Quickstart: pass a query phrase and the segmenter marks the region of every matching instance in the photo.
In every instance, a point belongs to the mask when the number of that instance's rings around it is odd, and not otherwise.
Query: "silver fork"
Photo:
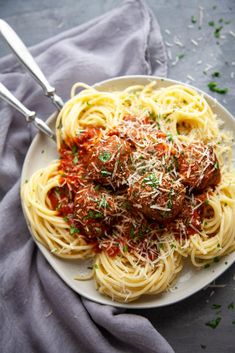
[[[35,112],[30,110],[23,105],[5,86],[1,83],[0,84],[0,98],[1,98],[12,106],[22,114],[25,116],[27,122],[33,122],[37,129],[38,129],[44,133],[48,136],[53,140],[55,141],[55,134],[48,126],[44,121],[37,117]]]
[[[12,28],[7,24],[4,20],[0,19],[0,33],[3,38],[25,68],[40,85],[43,90],[45,95],[50,98],[58,110],[61,110],[64,104],[62,99],[56,94],[55,88],[51,86],[47,80],[39,67],[26,47],[22,41]]]

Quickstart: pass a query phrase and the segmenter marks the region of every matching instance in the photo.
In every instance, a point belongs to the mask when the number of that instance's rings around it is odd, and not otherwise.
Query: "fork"
[[[55,138],[55,134],[44,121],[37,117],[36,113],[35,112],[30,110],[23,105],[1,82],[0,84],[0,98],[1,98],[5,101],[12,106],[22,114],[25,116],[27,122],[33,122],[37,129],[38,129],[48,136],[54,141],[56,140]]]
[[[62,99],[56,94],[55,88],[51,86],[44,75],[39,67],[26,47],[22,41],[12,28],[8,24],[5,20],[0,19],[0,33],[8,45],[21,63],[22,63],[25,68],[40,85],[43,90],[45,95],[50,98],[58,110],[61,110],[64,104]]]

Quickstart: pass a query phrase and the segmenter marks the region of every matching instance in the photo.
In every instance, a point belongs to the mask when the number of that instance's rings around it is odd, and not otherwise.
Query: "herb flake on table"
[[[217,327],[219,324],[222,318],[220,317],[216,317],[216,318],[212,320],[207,322],[205,325],[211,327],[213,329],[217,328]]]
[[[214,77],[220,77],[220,75],[221,77],[220,72],[216,71],[214,72],[213,72],[211,76]]]
[[[221,31],[223,28],[223,26],[218,26],[220,27],[216,27],[214,31],[214,37],[216,38],[220,38],[221,32]]]
[[[221,307],[221,305],[217,304],[213,304],[212,307],[212,309],[220,309]]]
[[[221,94],[226,94],[228,92],[228,88],[222,88],[218,87],[218,83],[214,81],[212,81],[208,83],[208,87],[211,91]]]
[[[197,18],[195,16],[191,16],[191,21],[193,24],[197,23]]]
[[[177,55],[178,59],[182,59],[185,55],[184,54],[181,54]]]
[[[228,305],[228,309],[234,309],[235,307],[233,302],[232,302]]]

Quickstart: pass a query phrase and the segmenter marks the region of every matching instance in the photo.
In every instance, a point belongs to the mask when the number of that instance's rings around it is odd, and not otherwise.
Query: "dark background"
[[[234,113],[235,105],[235,0],[209,0],[205,1],[189,0],[146,0],[159,22],[168,51],[169,60],[168,71],[168,77],[192,84],[216,97],[230,112]],[[233,301],[235,307],[235,264],[229,270],[216,281],[216,286],[212,285],[180,303],[159,309],[139,310],[133,311],[147,317],[159,331],[170,343],[177,353],[187,353],[185,352],[235,353],[235,325],[231,323],[235,318],[235,308],[228,309],[228,305]],[[121,4],[122,0],[39,0],[0,0],[0,16],[9,22],[29,47],[47,38],[72,27],[83,23]],[[214,71],[220,72],[220,77],[216,79],[221,87],[228,87],[228,93],[224,95],[209,92],[207,84],[215,79],[211,76]],[[214,330],[204,324],[210,320],[214,319],[216,310],[212,309],[213,304],[221,304],[220,315],[222,319],[219,326]],[[0,57],[9,53],[8,48],[4,46],[2,41],[0,45]],[[214,31],[219,26],[224,27],[220,30],[221,38],[215,38]],[[214,28],[207,24],[211,21],[215,22]],[[196,18],[197,23],[192,23],[192,16]],[[177,56],[183,56],[177,61]]]

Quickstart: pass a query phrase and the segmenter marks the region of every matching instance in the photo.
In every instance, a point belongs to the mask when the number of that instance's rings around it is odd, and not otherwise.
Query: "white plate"
[[[172,290],[155,296],[144,296],[132,303],[123,304],[115,302],[108,298],[98,293],[95,288],[95,284],[93,280],[85,281],[77,281],[73,279],[77,274],[83,272],[83,268],[87,266],[83,261],[73,260],[63,260],[53,255],[45,248],[41,244],[36,243],[47,260],[62,279],[75,291],[81,295],[92,300],[100,303],[129,308],[148,308],[164,306],[175,303],[190,296],[200,290],[221,275],[226,269],[232,265],[235,260],[235,252],[223,258],[219,262],[212,265],[208,269],[197,270],[188,263],[185,264],[184,269],[180,275]],[[34,139],[29,149],[24,162],[22,173],[22,183],[27,179],[29,179],[34,172],[40,168],[47,166],[49,162],[58,157],[55,144],[48,138],[39,132]],[[184,84],[176,81],[150,76],[126,76],[104,81],[95,85],[97,89],[106,91],[121,90],[131,85],[142,84],[146,84],[153,80],[157,81],[159,87],[165,87],[174,84]],[[230,113],[214,99],[205,93],[193,87],[192,87],[204,95],[212,109],[220,118],[224,120],[226,128],[235,132],[235,121]],[[49,126],[54,127],[56,115],[52,115],[48,120]]]

